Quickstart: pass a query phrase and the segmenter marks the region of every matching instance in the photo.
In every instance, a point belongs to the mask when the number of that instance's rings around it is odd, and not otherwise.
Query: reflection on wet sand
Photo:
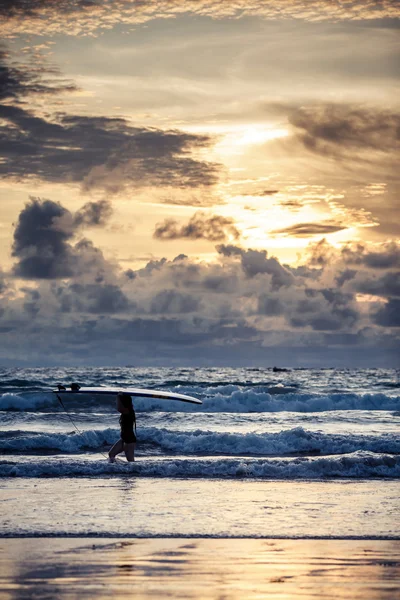
[[[115,540],[79,538],[15,538],[2,540],[0,544],[1,560],[0,595],[7,598],[79,598],[90,597],[103,598],[112,596],[116,600],[132,596],[143,599],[154,598],[222,599],[237,600],[267,597],[283,599],[300,597],[304,600],[310,599],[393,600],[400,588],[400,540],[293,540],[241,539],[143,539]]]

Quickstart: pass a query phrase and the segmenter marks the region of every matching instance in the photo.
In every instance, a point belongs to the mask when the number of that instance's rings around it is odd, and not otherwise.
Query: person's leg
[[[115,462],[115,457],[123,451],[124,448],[124,444],[121,438],[112,446],[108,454],[109,456],[110,462]]]
[[[133,462],[134,460],[134,453],[136,444],[134,443],[124,443],[124,447],[125,455],[126,457],[128,462]]]

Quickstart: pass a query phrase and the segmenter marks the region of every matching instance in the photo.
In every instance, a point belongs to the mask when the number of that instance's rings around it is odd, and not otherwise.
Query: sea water
[[[225,537],[378,537],[393,539],[400,537],[399,509],[400,475],[400,381],[396,370],[302,369],[275,372],[271,369],[205,368],[38,368],[0,369],[0,479],[3,520],[0,533],[6,535],[202,536]],[[50,390],[58,384],[68,385],[74,381],[84,386],[142,387],[191,395],[204,401],[201,406],[156,399],[135,398],[138,443],[135,463],[127,463],[123,455],[114,465],[107,462],[107,451],[120,435],[114,397],[64,396],[64,409]]]

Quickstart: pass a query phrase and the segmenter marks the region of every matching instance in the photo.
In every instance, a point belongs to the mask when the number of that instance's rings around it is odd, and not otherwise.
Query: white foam
[[[55,405],[56,400],[54,395],[50,393],[34,393],[21,395],[12,393],[5,393],[0,396],[0,410],[30,411]]]
[[[44,449],[60,450],[67,453],[76,452],[83,449],[97,449],[107,444],[112,444],[119,438],[120,434],[119,429],[108,428],[103,430],[87,430],[80,433],[73,431],[69,433],[46,433],[32,434],[32,432],[15,432],[15,436],[0,439],[0,449],[4,451],[18,450],[19,451],[39,450]]]
[[[162,451],[184,454],[208,454],[213,455],[222,454],[234,456],[242,455],[257,456],[316,453],[325,454],[341,454],[361,450],[379,453],[400,453],[400,438],[394,434],[366,435],[344,434],[327,434],[298,427],[278,432],[260,433],[236,433],[201,430],[178,431],[153,427],[139,427],[138,432],[138,442],[143,445],[148,444],[159,447]],[[119,438],[119,430],[115,428],[87,430],[80,433],[75,432],[65,433],[37,433],[18,431],[13,435],[8,434],[0,439],[0,449],[4,451],[13,451],[49,449],[72,453],[85,449],[95,450],[114,443]]]
[[[20,461],[4,460],[0,461],[0,477],[65,477],[115,475],[131,475],[144,477],[169,478],[253,478],[291,480],[302,479],[349,478],[400,478],[400,456],[378,455],[362,451],[338,457],[332,456],[313,458],[300,457],[293,459],[250,459],[246,458],[234,459],[230,458],[208,459],[167,459],[161,460],[141,459],[133,463],[119,461],[111,465],[104,459],[95,460],[82,457],[71,457],[66,460],[60,457],[42,458],[38,460]]]
[[[235,386],[224,386],[223,391],[218,388],[203,389],[201,395],[197,394],[204,401],[201,406],[165,400],[136,398],[134,402],[135,409],[139,412],[159,412],[248,413],[256,412],[263,413],[280,412],[284,411],[305,413],[344,410],[377,410],[400,411],[400,396],[391,397],[381,393],[373,394],[334,393],[330,394],[307,394],[290,391],[286,388],[277,395],[264,391],[258,391],[253,389],[243,390]],[[47,407],[58,407],[55,395],[51,393],[35,393],[20,395],[7,393],[0,396],[0,410],[35,411]],[[65,404],[68,410],[76,408],[82,410],[86,407],[96,407],[110,411],[115,411],[115,404],[109,397],[93,399],[89,397],[79,399],[70,398]],[[192,395],[196,396],[195,391],[189,390]]]

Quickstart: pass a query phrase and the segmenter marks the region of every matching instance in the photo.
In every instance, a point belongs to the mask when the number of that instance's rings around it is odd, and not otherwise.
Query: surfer
[[[108,453],[109,457],[109,462],[115,462],[115,457],[124,451],[128,462],[133,462],[136,443],[136,437],[135,433],[136,429],[136,417],[132,402],[132,397],[125,393],[118,393],[117,398],[117,409],[120,414],[121,437],[113,446]]]

